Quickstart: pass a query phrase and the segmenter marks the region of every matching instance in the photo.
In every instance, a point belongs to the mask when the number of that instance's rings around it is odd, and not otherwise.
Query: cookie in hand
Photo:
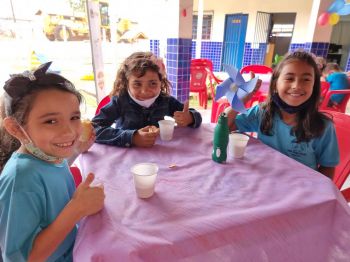
[[[90,120],[83,120],[81,121],[82,127],[82,132],[79,139],[81,142],[85,142],[88,141],[92,134],[93,130],[93,128]]]

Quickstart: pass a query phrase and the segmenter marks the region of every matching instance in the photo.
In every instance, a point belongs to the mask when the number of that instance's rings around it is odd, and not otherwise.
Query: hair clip
[[[29,71],[24,71],[22,74],[23,76],[29,78],[30,81],[35,81],[36,79],[35,75],[31,72]]]

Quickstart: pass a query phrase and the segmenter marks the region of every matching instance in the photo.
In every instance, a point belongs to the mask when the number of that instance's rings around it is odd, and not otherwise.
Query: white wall
[[[256,0],[204,0],[204,11],[214,11],[214,18],[212,32],[212,41],[223,41],[225,17],[226,14],[230,14],[239,13],[248,14],[248,26],[246,38],[246,42],[253,42],[254,38],[255,23],[257,11],[272,13],[297,13],[296,18],[294,31],[292,41],[294,43],[302,43],[316,41],[314,38],[314,30],[317,18],[317,14],[312,16],[313,1],[315,3],[314,8],[319,6],[319,2],[321,1],[323,6],[327,8],[332,0],[266,0],[262,1]],[[326,28],[321,28],[319,32],[318,31],[317,41],[329,41],[330,34],[328,27],[326,30],[325,36],[323,30]],[[194,0],[193,10],[197,12],[198,0]]]
[[[334,0],[325,0],[319,1],[321,0],[315,0],[311,15],[310,21],[309,32],[313,32],[313,41],[316,42],[330,42],[331,35],[333,27],[334,26],[328,25],[322,26],[318,25],[317,18],[324,12],[325,12]]]

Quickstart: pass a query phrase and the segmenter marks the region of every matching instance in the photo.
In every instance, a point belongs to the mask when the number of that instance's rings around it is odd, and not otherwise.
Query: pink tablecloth
[[[80,159],[83,172],[94,172],[99,180],[104,183],[106,196],[104,209],[99,213],[83,220],[80,225],[74,251],[75,261],[276,261],[350,261],[350,211],[342,196],[330,180],[322,175],[294,161],[254,139],[250,139],[245,157],[225,164],[218,164],[211,160],[213,125],[203,125],[200,129],[176,128],[172,142],[158,141],[152,149],[133,148],[127,149],[95,144],[89,153],[84,154]],[[134,163],[147,162],[156,162],[160,166],[156,187],[156,193],[152,198],[143,200],[136,197],[130,168]]]

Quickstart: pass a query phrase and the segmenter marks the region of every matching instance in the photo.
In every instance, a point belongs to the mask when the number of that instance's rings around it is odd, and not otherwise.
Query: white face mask
[[[48,155],[35,145],[31,139],[22,126],[18,124],[20,128],[26,137],[26,140],[20,142],[25,146],[25,147],[28,152],[34,156],[42,160],[49,162],[60,162],[64,159],[57,157]]]
[[[131,97],[133,101],[137,103],[139,105],[143,107],[148,108],[153,104],[160,94],[160,91],[155,97],[145,100],[139,100],[132,96],[132,95],[129,90],[128,88],[128,93],[130,97]]]

